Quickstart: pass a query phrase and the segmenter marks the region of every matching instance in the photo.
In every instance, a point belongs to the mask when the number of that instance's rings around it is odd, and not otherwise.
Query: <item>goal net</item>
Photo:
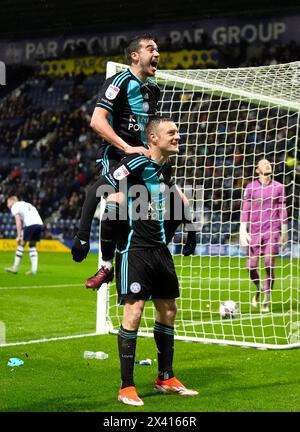
[[[179,154],[173,157],[174,174],[175,180],[189,198],[198,224],[196,251],[192,256],[186,257],[181,254],[187,233],[182,225],[178,230],[169,248],[173,254],[182,294],[177,301],[178,310],[175,328],[176,338],[187,340],[269,348],[287,348],[300,346],[299,277],[299,234],[300,230],[299,215],[300,167],[298,146],[300,99],[300,61],[286,64],[247,68],[200,70],[161,70],[156,73],[156,79],[161,89],[160,113],[172,117],[178,126],[181,137]],[[272,290],[270,311],[262,313],[259,303],[255,309],[251,303],[256,288],[249,276],[245,251],[239,245],[239,229],[243,193],[248,182],[256,179],[255,164],[259,157],[268,159],[272,163],[274,180],[284,183],[287,201],[289,243],[286,249],[281,249],[275,260],[275,283]],[[97,333],[118,331],[122,317],[122,307],[117,306],[115,285],[111,284],[109,288],[98,291]],[[147,301],[139,335],[152,336],[155,315],[152,303]],[[220,304],[230,299],[238,304],[238,312],[234,318],[224,319],[220,314]],[[109,62],[107,72],[108,76],[129,66]],[[260,258],[259,269],[262,287],[266,278],[264,260]]]

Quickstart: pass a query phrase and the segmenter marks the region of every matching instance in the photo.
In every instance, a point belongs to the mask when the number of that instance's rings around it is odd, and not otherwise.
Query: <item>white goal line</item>
[[[33,340],[20,342],[15,342],[0,344],[0,348],[10,346],[25,345],[32,344],[43,343],[61,340],[72,339],[87,337],[98,336],[100,335],[96,333],[86,333],[88,334],[83,334],[67,336],[56,337],[50,338],[46,338],[37,340]]]

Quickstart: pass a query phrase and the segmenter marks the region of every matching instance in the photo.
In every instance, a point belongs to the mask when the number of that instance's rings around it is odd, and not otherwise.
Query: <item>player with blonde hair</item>
[[[26,273],[29,274],[36,274],[38,266],[38,253],[36,247],[36,243],[40,240],[43,227],[43,222],[39,213],[35,206],[25,201],[20,201],[17,196],[10,196],[7,200],[7,207],[10,209],[11,213],[15,218],[17,233],[17,249],[15,255],[13,267],[7,267],[5,271],[12,273],[18,273],[18,269],[23,256],[26,243],[29,242],[29,255],[31,263],[31,270]]]

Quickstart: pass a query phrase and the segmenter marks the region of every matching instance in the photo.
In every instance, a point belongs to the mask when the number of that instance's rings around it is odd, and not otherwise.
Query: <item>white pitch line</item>
[[[69,339],[81,338],[86,337],[96,336],[99,334],[95,333],[90,333],[86,334],[78,335],[66,336],[50,338],[47,339],[47,338],[36,340],[27,341],[23,342],[16,342],[0,344],[0,348],[9,346],[26,345],[31,344],[42,343],[60,340]]]
[[[49,285],[31,286],[22,286],[18,287],[14,286],[8,287],[0,287],[0,290],[4,290],[21,289],[29,289],[48,288],[61,288],[70,287],[81,286],[85,285],[83,283],[81,284],[77,283],[79,284],[73,284],[55,285]]]

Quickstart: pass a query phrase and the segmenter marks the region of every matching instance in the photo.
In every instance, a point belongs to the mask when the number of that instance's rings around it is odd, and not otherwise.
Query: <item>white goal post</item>
[[[298,143],[299,135],[300,89],[300,62],[284,64],[246,68],[175,70],[160,70],[156,72],[156,79],[161,89],[160,113],[172,117],[178,126],[181,137],[179,154],[173,158],[174,176],[177,184],[185,191],[193,191],[191,204],[195,212],[201,207],[201,229],[197,235],[198,242],[194,256],[185,257],[180,253],[186,234],[181,226],[169,248],[173,254],[181,290],[181,296],[177,301],[178,310],[175,328],[175,338],[185,340],[255,347],[280,349],[300,347],[300,312],[299,308],[300,292],[300,222],[299,217],[300,167]],[[271,307],[269,313],[262,313],[259,306],[254,309],[250,302],[256,290],[247,270],[245,253],[239,246],[238,235],[243,192],[247,183],[255,178],[254,168],[257,157],[264,157],[272,161],[274,179],[284,184],[287,198],[289,242],[287,249],[281,250],[275,261],[275,284],[272,291]],[[119,331],[123,308],[116,305],[116,292],[114,283],[98,290],[97,313],[97,334]],[[154,310],[151,302],[147,302],[139,334],[145,336],[153,336]],[[222,319],[219,312],[220,303],[231,299],[239,305],[239,312],[234,319]],[[125,69],[127,65],[108,62],[107,67],[107,77]],[[260,261],[261,281],[265,276],[264,262]]]

